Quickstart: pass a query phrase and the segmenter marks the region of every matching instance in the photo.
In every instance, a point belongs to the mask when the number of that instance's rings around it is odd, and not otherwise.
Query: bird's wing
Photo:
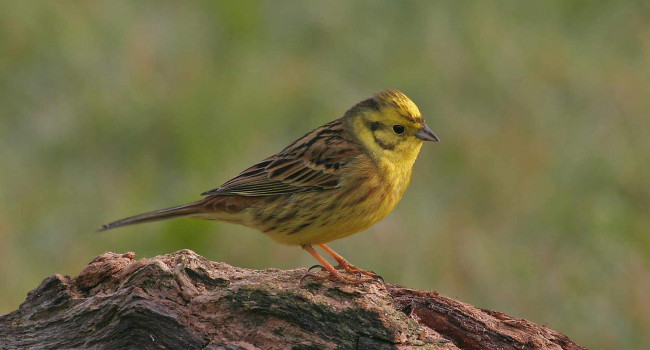
[[[270,157],[247,169],[218,188],[203,193],[202,195],[229,195],[252,196],[266,196],[314,190],[324,190],[338,187],[345,165],[362,152],[361,148],[355,143],[344,137],[344,130],[341,121],[337,120],[321,127],[309,133],[296,141],[279,153]]]

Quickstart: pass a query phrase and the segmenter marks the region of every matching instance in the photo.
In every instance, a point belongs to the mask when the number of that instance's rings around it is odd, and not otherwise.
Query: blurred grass
[[[415,167],[413,184],[398,207],[386,220],[363,233],[335,242],[332,246],[357,265],[378,271],[390,282],[431,289],[481,307],[498,310],[555,328],[586,347],[602,349],[650,349],[650,165],[650,7],[642,1],[600,2],[558,0],[543,2],[279,2],[0,2],[0,313],[11,312],[44,277],[57,273],[76,275],[91,258],[105,251],[135,251],[140,258],[190,248],[211,259],[251,268],[293,268],[314,264],[301,249],[277,245],[253,230],[232,225],[184,219],[95,234],[100,224],[132,214],[188,202],[310,130],[341,115],[350,105],[384,88],[399,88],[414,99],[443,143],[426,144]]]

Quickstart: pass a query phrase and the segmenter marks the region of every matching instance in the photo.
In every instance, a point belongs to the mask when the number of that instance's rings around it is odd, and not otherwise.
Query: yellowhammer
[[[134,216],[104,225],[102,231],[126,225],[178,217],[187,217],[236,223],[260,230],[279,243],[299,245],[315,257],[330,274],[324,278],[333,278],[349,283],[358,283],[359,279],[354,279],[337,272],[342,269],[349,274],[366,275],[377,279],[377,274],[356,268],[324,244],[355,233],[367,228],[385,217],[400,200],[410,181],[414,162],[424,141],[438,141],[437,137],[426,124],[417,106],[404,94],[396,90],[385,90],[353,106],[340,118],[313,130],[278,153],[254,165],[217,188],[203,193],[205,198],[193,203]],[[338,265],[334,267],[312,248],[316,243],[337,261]]]

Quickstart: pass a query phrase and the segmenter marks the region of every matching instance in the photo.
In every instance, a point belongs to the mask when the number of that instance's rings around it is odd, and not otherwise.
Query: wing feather
[[[252,196],[267,196],[307,191],[334,189],[338,186],[346,165],[362,152],[355,142],[346,132],[340,120],[336,120],[321,127],[305,135],[277,154],[270,157],[247,169],[218,188],[203,193],[202,195],[229,195]]]

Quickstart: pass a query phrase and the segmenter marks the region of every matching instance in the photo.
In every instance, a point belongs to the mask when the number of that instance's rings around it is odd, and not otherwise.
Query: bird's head
[[[414,161],[417,156],[422,145],[423,141],[440,141],[426,124],[417,106],[405,95],[399,91],[390,89],[382,91],[352,107],[348,110],[343,118],[351,128],[352,132],[363,145],[377,158],[390,160],[394,162]]]

